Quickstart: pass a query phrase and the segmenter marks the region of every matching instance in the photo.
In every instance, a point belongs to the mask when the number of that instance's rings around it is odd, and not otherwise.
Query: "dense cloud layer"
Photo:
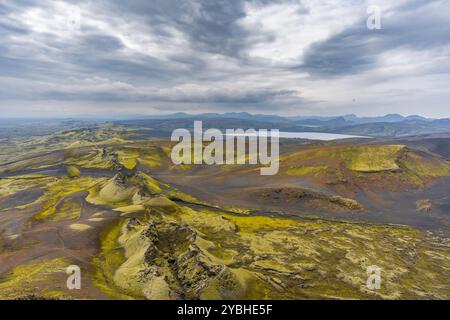
[[[376,114],[397,112],[407,114],[415,113],[438,117],[449,117],[450,84],[450,5],[448,0],[346,1],[316,0],[185,0],[85,1],[18,0],[0,2],[0,116],[142,114],[178,111],[192,112],[241,110],[252,112],[288,114],[319,114],[330,115],[347,113]],[[366,25],[368,6],[374,4],[381,8],[382,30],[369,30]]]

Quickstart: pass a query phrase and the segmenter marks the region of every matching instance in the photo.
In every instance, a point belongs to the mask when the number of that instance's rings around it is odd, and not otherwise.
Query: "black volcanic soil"
[[[405,139],[395,140],[399,143],[407,145],[409,148],[426,150],[438,155],[450,161],[450,134],[437,134],[435,135],[430,135],[415,137],[410,137],[409,139]]]
[[[235,206],[260,211],[266,211],[282,212],[299,216],[310,215],[316,215],[331,218],[339,218],[380,223],[405,224],[424,229],[450,229],[449,193],[450,178],[443,178],[428,187],[402,192],[390,192],[382,190],[356,190],[354,198],[367,209],[363,212],[352,210],[346,210],[342,207],[337,207],[325,200],[324,196],[336,196],[336,193],[305,179],[285,179],[259,175],[259,171],[234,175],[228,179],[226,175],[213,168],[203,168],[199,167],[193,172],[179,172],[175,175],[172,173],[154,172],[154,176],[162,181],[166,182],[186,193],[191,194],[204,201],[222,206]],[[417,210],[416,200],[430,199],[434,204],[431,214],[425,214]],[[306,189],[311,194],[321,194],[313,203],[310,196],[304,197],[299,197]]]
[[[5,178],[12,178],[19,175],[24,175],[37,174],[48,175],[58,177],[62,177],[67,176],[66,165],[60,164],[58,165],[52,166],[42,169],[28,169],[20,170],[12,172],[4,173],[0,173],[0,179]],[[113,171],[109,169],[91,168],[81,168],[80,171],[82,176],[90,176],[96,178],[106,177],[110,177],[113,175]]]
[[[154,168],[151,173],[157,178],[168,183],[186,193],[191,194],[204,201],[223,206],[234,206],[257,210],[283,212],[300,216],[311,214],[327,217],[384,223],[405,224],[425,229],[450,229],[450,178],[440,178],[424,187],[415,187],[388,174],[371,174],[360,180],[352,175],[345,176],[345,181],[337,181],[337,184],[330,184],[325,181],[318,181],[301,177],[290,177],[281,175],[271,176],[260,176],[258,167],[242,166],[229,170],[214,166],[197,166],[188,170],[169,170],[165,167]],[[395,139],[376,139],[371,142],[375,144],[405,144],[416,153],[425,156],[446,157],[450,156],[450,137],[444,135]],[[339,195],[356,200],[367,209],[363,213],[330,206],[327,201],[316,201],[312,205],[309,197],[297,197],[305,190],[314,194],[320,194],[324,197]],[[331,143],[298,141],[293,139],[288,141],[283,141],[280,146],[281,154],[299,150],[313,146],[341,145],[345,142],[339,141]],[[418,210],[416,202],[422,200],[430,200],[432,204],[431,212],[427,213]],[[287,192],[277,190],[292,190]],[[360,144],[356,141],[351,143]]]
[[[0,209],[3,208],[17,207],[33,202],[43,195],[43,190],[39,189],[32,189],[30,190],[26,190],[20,191],[10,196],[4,198],[0,200]]]
[[[81,192],[71,196],[71,201],[82,202],[80,217],[76,220],[44,221],[36,221],[31,218],[42,210],[38,206],[22,210],[16,209],[2,211],[0,215],[0,236],[5,237],[15,236],[14,240],[10,239],[6,242],[0,240],[0,244],[8,242],[8,247],[1,246],[0,255],[0,276],[10,273],[16,266],[38,261],[41,257],[46,259],[59,258],[64,258],[79,266],[82,271],[82,280],[84,276],[87,280],[82,282],[83,290],[66,291],[68,295],[75,298],[90,299],[111,299],[92,284],[91,278],[95,269],[91,262],[92,258],[99,250],[99,233],[116,220],[119,214],[103,206],[95,206],[85,201],[86,193]],[[52,281],[60,281],[60,285],[55,286],[62,291],[66,290],[66,281],[67,277],[66,273],[62,273]],[[71,229],[70,225],[75,223],[80,224],[87,224],[91,226],[90,230],[79,232]],[[102,212],[103,221],[89,221],[93,214]],[[34,190],[29,193],[39,192],[39,190]],[[27,250],[20,250],[20,248],[27,248]]]

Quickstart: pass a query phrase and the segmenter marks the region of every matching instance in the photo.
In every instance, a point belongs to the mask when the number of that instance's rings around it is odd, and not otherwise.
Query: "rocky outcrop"
[[[431,214],[433,205],[432,201],[428,199],[424,199],[426,200],[420,200],[416,201],[416,203],[417,211],[425,213]]]
[[[128,260],[124,263],[125,267],[119,268],[115,277],[119,286],[127,290],[141,290],[147,299],[197,299],[210,296],[218,298],[226,298],[228,292],[237,292],[242,291],[243,285],[228,267],[214,262],[208,257],[196,243],[198,233],[186,224],[167,221],[163,219],[149,218],[152,220],[143,226],[139,220],[131,219],[124,225],[121,241],[126,253]],[[138,273],[133,267],[130,261],[140,261]],[[136,245],[136,241],[140,242],[140,245]]]
[[[278,203],[282,202],[287,205],[290,205],[309,210],[327,211],[336,212],[361,212],[366,210],[360,203],[355,200],[335,195],[331,196],[326,194],[305,189],[288,187],[283,188],[263,188],[254,192],[255,197],[266,203]]]

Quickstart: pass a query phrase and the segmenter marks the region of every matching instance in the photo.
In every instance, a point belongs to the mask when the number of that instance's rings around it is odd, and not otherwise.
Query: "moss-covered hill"
[[[138,297],[152,299],[242,299],[379,298],[392,299],[405,298],[444,298],[449,296],[448,286],[450,279],[445,275],[450,263],[450,257],[443,241],[418,231],[400,227],[318,221],[297,221],[259,216],[243,216],[200,210],[167,203],[164,207],[148,205],[145,212],[130,212],[112,229],[102,237],[102,251],[94,261],[99,269],[95,282],[101,289],[115,297]],[[371,290],[366,287],[367,269],[372,264],[382,269],[383,283],[381,290]],[[119,255],[117,247],[122,249]]]
[[[381,188],[385,190],[395,190],[400,191],[413,188],[422,187],[440,177],[450,176],[450,163],[444,159],[428,153],[413,151],[402,145],[357,145],[355,146],[334,146],[314,148],[308,148],[282,156],[280,162],[282,175],[294,177],[300,177],[312,180],[320,184],[331,186],[348,186],[349,191],[353,188],[372,189]]]
[[[44,180],[47,186],[43,195],[28,208],[35,207],[38,211],[24,227],[30,229],[26,233],[8,237],[2,232],[2,249],[0,255],[12,261],[13,256],[23,257],[23,252],[38,253],[37,258],[14,267],[0,277],[0,298],[18,298],[30,295],[46,298],[83,298],[83,291],[73,293],[64,289],[65,267],[83,260],[84,280],[83,285],[89,288],[85,297],[104,297],[126,299],[309,299],[313,298],[386,299],[413,298],[445,299],[450,296],[448,270],[450,266],[449,243],[445,236],[401,226],[381,225],[317,219],[292,219],[226,211],[216,207],[197,207],[200,202],[142,173],[137,172],[126,177],[119,173],[112,179],[94,179],[85,177]],[[366,285],[368,267],[374,265],[382,269],[382,286],[380,290],[371,290]],[[35,240],[50,236],[53,229],[65,246],[48,252],[49,246],[58,245],[52,242],[41,244]],[[30,232],[39,236],[35,238],[23,237]],[[185,200],[181,203],[175,203],[168,198]],[[96,244],[95,248],[87,248],[83,246]]]

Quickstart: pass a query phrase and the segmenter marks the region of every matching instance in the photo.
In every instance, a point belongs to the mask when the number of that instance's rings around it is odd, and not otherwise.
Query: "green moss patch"
[[[72,166],[67,166],[66,169],[67,175],[71,178],[76,178],[80,177],[81,173],[79,168],[75,166],[71,165]]]
[[[298,166],[292,166],[290,167],[285,171],[287,175],[296,176],[302,176],[310,174],[314,174],[325,171],[327,168],[327,166],[312,166],[300,165]]]
[[[0,299],[18,299],[30,295],[37,295],[46,298],[60,298],[66,295],[64,293],[50,289],[54,275],[60,275],[66,272],[66,268],[70,265],[70,262],[61,258],[56,258],[58,259],[36,261],[16,267],[11,273],[0,279]]]

